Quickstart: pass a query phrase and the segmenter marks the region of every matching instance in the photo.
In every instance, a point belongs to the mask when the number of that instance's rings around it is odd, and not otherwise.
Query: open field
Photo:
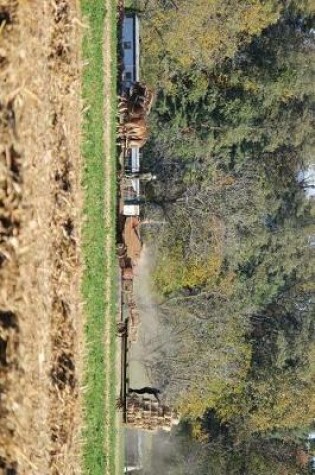
[[[114,236],[115,224],[115,143],[114,114],[115,81],[110,81],[115,71],[115,5],[108,1],[108,11],[100,0],[91,8],[87,0],[81,2],[82,18],[77,0],[31,1],[0,0],[0,316],[0,474],[44,474],[115,473],[115,339]],[[82,64],[88,60],[83,77],[83,104],[81,96]],[[81,150],[82,134],[81,113],[85,109],[83,127],[83,150]],[[87,34],[82,44],[82,32]]]
[[[43,4],[41,1],[23,2],[0,0],[1,35],[0,40],[0,179],[1,183],[0,210],[0,393],[0,473],[25,474],[80,474],[81,385],[83,332],[80,291],[81,267],[80,251],[81,201],[81,164],[79,143],[81,102],[80,93],[80,26],[78,9],[75,1],[60,0]]]

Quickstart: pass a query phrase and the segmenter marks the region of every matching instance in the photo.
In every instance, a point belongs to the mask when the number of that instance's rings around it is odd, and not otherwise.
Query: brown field
[[[83,324],[79,289],[81,277],[80,250],[81,195],[80,188],[80,49],[82,24],[79,20],[79,9],[75,0],[0,0],[0,337],[0,474],[58,474],[67,475],[80,473],[81,391]]]

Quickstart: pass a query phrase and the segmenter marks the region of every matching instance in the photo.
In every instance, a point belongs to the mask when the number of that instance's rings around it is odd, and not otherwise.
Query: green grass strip
[[[117,457],[115,455],[119,441],[116,426],[116,384],[117,380],[116,367],[116,345],[117,341],[116,336],[117,294],[118,292],[117,285],[118,280],[117,269],[117,259],[114,251],[109,257],[110,261],[110,273],[113,289],[113,293],[116,298],[113,298],[110,303],[110,314],[111,318],[110,325],[111,329],[110,334],[110,343],[109,378],[110,378],[112,391],[109,394],[109,413],[107,414],[109,437],[109,444],[112,450],[108,454],[108,473],[112,474],[116,474],[116,461]],[[111,84],[111,120],[112,124],[111,133],[111,146],[110,153],[111,157],[116,157],[116,127],[117,95],[116,87],[117,67],[117,33],[116,8],[116,2],[112,0],[111,4],[112,8],[109,12],[112,28],[111,47],[111,68],[114,80]],[[114,160],[112,165],[114,171],[113,178],[109,184],[111,193],[111,199],[113,206],[110,210],[112,223],[116,223],[116,160]],[[115,224],[109,231],[112,235],[112,242],[115,243]]]
[[[104,0],[81,0],[81,8],[84,21],[89,26],[83,40],[83,59],[86,63],[83,73],[82,94],[86,110],[83,123],[83,143],[82,148],[84,159],[83,184],[85,192],[84,207],[85,222],[83,229],[83,251],[85,268],[83,278],[83,293],[85,301],[87,353],[85,359],[85,424],[83,436],[84,445],[83,460],[83,474],[104,475],[106,469],[110,474],[115,474],[115,461],[114,457],[116,440],[115,421],[115,320],[116,290],[114,286],[109,303],[105,298],[105,284],[108,274],[114,282],[115,262],[115,199],[116,193],[115,152],[115,103],[116,97],[115,82],[112,87],[112,117],[113,125],[111,157],[104,157],[104,94],[103,43],[105,15],[110,15],[114,26],[116,25],[115,4],[111,1],[111,10],[106,12]],[[110,306],[111,323],[110,348],[110,361],[106,361],[105,338],[105,316],[107,307]],[[105,177],[104,167],[104,159],[113,160],[113,177]],[[109,415],[105,411],[105,394],[108,377],[111,390],[109,396],[111,409]],[[111,67],[114,79],[116,77],[116,37],[113,31],[113,62]],[[106,187],[111,187],[111,208],[104,210],[105,191]],[[113,246],[109,256],[105,251],[106,236],[111,235]],[[105,213],[110,213],[112,225],[107,229],[105,225]],[[105,454],[105,439],[107,433],[110,445],[109,450]]]
[[[117,458],[114,453],[117,453],[119,442],[119,435],[116,428],[116,391],[111,391],[109,395],[109,405],[110,409],[109,418],[109,445],[114,448],[109,454],[109,473],[114,475],[116,472],[116,462]],[[117,304],[117,297],[112,302],[111,310],[110,314],[112,318],[111,321],[110,344],[110,378],[115,389],[117,383],[116,362],[116,326]],[[111,55],[112,61],[111,68],[113,72],[113,78],[117,79],[117,40],[116,1],[112,0],[112,7],[109,13],[111,17],[112,32],[111,45]],[[111,121],[113,125],[111,132],[111,156],[116,158],[116,127],[117,99],[116,80],[113,80],[111,86],[112,107],[111,114]],[[116,223],[116,198],[117,194],[116,185],[116,160],[114,160],[113,167],[115,171],[114,178],[111,182],[111,194],[114,205],[111,210],[112,216],[111,222]],[[111,254],[111,277],[113,284],[113,292],[118,296],[117,282],[118,284],[117,265],[117,261],[115,253]],[[115,236],[116,226],[111,230],[114,234],[113,241],[115,244]]]

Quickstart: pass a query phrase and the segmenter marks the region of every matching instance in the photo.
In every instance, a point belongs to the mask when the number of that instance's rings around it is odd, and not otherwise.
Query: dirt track
[[[81,405],[79,390],[81,382],[83,325],[79,289],[81,272],[80,257],[80,212],[81,208],[80,177],[81,160],[79,147],[80,125],[80,24],[76,0],[18,2],[13,0],[0,0],[0,263],[0,474],[79,474],[80,445],[79,440]]]

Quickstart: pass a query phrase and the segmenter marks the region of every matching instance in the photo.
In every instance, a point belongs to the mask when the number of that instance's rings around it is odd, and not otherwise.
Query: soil
[[[80,125],[80,64],[81,24],[76,0],[31,1],[0,0],[0,278],[0,474],[79,474],[81,414],[82,355],[83,325],[79,287],[81,277],[80,244],[81,203],[80,178],[81,160],[79,147]]]
[[[152,370],[152,364],[162,357],[161,350],[168,340],[166,331],[160,320],[157,303],[153,290],[152,277],[153,264],[152,253],[148,246],[144,245],[138,263],[134,279],[134,297],[139,313],[140,322],[139,326],[137,342],[133,343],[130,348],[128,361],[129,367],[129,386],[135,388],[146,386],[160,387]]]
[[[140,238],[139,229],[139,222],[138,218],[134,217],[127,217],[125,223],[124,227],[123,236],[124,242],[127,249],[127,256],[133,263],[133,265],[137,265],[138,259],[139,261],[142,245]]]
[[[140,322],[137,341],[130,346],[128,353],[128,369],[129,387],[140,388],[147,386],[157,387],[162,391],[161,400],[165,402],[165,395],[163,389],[152,368],[163,356],[161,351],[164,345],[168,343],[168,336],[166,331],[160,320],[157,302],[153,291],[152,274],[154,263],[152,250],[145,244],[142,249],[136,270],[134,280],[134,296],[137,307],[139,311]],[[126,460],[126,465],[143,466],[147,471],[151,465],[151,455],[154,447],[157,443],[157,433],[142,430],[125,428]]]

